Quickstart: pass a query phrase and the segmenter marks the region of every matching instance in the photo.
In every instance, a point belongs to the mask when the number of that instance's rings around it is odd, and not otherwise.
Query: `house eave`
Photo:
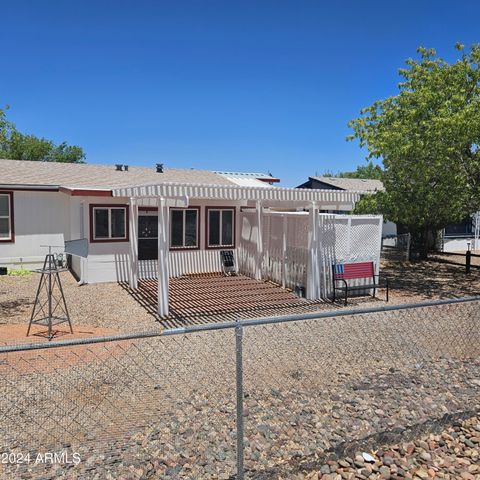
[[[112,190],[106,189],[81,188],[66,187],[60,187],[59,190],[61,192],[71,196],[84,196],[105,197],[112,197]]]
[[[46,185],[24,184],[0,184],[0,190],[21,191],[38,191],[55,192],[59,192],[59,186],[55,185]]]
[[[231,201],[258,201],[267,203],[297,206],[308,205],[312,203],[318,204],[320,208],[324,206],[332,206],[342,204],[355,204],[360,198],[360,192],[337,190],[323,190],[276,187],[249,187],[233,185],[182,184],[178,183],[164,183],[155,185],[134,186],[123,188],[113,189],[111,194],[115,197],[144,198],[154,197],[161,198],[184,197],[202,199],[215,199]]]

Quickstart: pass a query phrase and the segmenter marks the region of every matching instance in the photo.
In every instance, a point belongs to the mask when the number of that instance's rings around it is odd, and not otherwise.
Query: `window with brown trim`
[[[206,211],[207,213],[207,248],[215,248],[234,247],[235,243],[235,208],[208,207]]]
[[[185,209],[173,208],[170,211],[170,249],[199,249],[199,239],[198,235],[199,227],[199,208],[189,208]]]
[[[13,192],[0,192],[0,242],[14,242],[14,233],[13,210]]]
[[[99,205],[90,205],[90,210],[91,242],[115,242],[128,241],[128,208],[124,205]]]

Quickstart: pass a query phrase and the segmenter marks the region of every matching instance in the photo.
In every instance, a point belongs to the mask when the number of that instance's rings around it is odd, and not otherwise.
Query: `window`
[[[128,241],[128,221],[127,206],[123,205],[113,205],[109,206],[101,205],[91,205],[90,208],[91,232],[91,242],[97,242],[106,241],[110,242],[123,241]]]
[[[193,209],[171,209],[170,238],[170,247],[173,249],[183,248],[194,249],[199,247],[198,236],[198,224],[199,216],[197,208]]]
[[[14,242],[13,221],[13,192],[0,192],[0,242]]]
[[[445,237],[466,237],[474,235],[474,229],[473,220],[470,216],[469,218],[465,219],[461,222],[447,225],[445,228]]]
[[[207,208],[207,248],[226,247],[233,247],[235,243],[234,234],[235,209],[231,208]]]

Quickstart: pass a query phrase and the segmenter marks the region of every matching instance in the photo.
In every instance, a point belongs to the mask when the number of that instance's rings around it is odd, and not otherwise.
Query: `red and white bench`
[[[375,274],[375,266],[373,261],[368,262],[346,263],[332,264],[333,291],[333,302],[336,302],[337,291],[344,292],[344,304],[347,305],[348,293],[354,291],[359,291],[373,289],[373,297],[375,297],[377,288],[386,288],[386,301],[389,302],[389,286],[388,279]],[[367,283],[359,285],[350,285],[349,280],[366,279],[371,280]]]

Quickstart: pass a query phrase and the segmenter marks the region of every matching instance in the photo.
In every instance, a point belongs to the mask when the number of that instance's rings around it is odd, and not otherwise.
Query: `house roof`
[[[358,200],[360,192],[351,191],[299,189],[272,186],[258,180],[255,186],[238,184],[219,174],[211,171],[191,169],[165,169],[163,173],[157,173],[155,168],[129,167],[128,171],[117,171],[114,165],[56,163],[52,162],[23,161],[0,159],[0,188],[26,188],[80,190],[91,190],[106,191],[109,195],[140,198],[171,197],[211,198],[233,200],[263,201],[273,205],[293,202],[299,205],[309,205],[312,201],[320,205],[336,205],[338,210],[353,204]],[[256,180],[251,174],[244,174],[247,179]]]
[[[243,186],[260,187],[266,187],[270,186],[270,184],[279,182],[281,180],[274,177],[270,174],[251,172],[230,172],[216,171],[216,173],[222,176],[233,183],[237,185]]]
[[[371,179],[345,178],[334,177],[318,176],[314,176],[309,178],[329,185],[335,188],[343,190],[348,190],[367,193],[372,192],[379,191],[383,191],[384,189],[383,183],[379,180]]]
[[[150,168],[129,166],[128,171],[117,171],[114,165],[61,163],[0,159],[0,187],[6,187],[11,186],[39,188],[44,187],[77,189],[110,190],[135,185],[143,185],[175,182],[182,183],[212,184],[221,185],[232,185],[232,183],[224,177],[213,172],[205,170],[165,168],[163,173],[157,173],[155,167]]]

